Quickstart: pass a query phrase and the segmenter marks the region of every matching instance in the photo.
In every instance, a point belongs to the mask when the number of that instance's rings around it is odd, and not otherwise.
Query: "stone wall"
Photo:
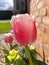
[[[30,7],[28,6],[30,11],[29,12],[31,16],[34,15],[38,16],[36,17],[36,21],[38,25],[37,30],[37,36],[36,45],[35,43],[37,51],[41,54],[42,58],[41,59],[43,58],[43,53],[41,52],[43,52],[42,48],[42,44],[44,44],[44,47],[45,51],[44,49],[45,55],[45,61],[48,62],[49,62],[49,0],[29,0],[30,2]]]

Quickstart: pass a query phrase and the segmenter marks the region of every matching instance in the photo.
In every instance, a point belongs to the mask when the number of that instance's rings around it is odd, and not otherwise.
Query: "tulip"
[[[4,35],[5,37],[4,36],[4,41],[7,43],[12,43],[13,39],[12,35],[13,34],[9,33]]]
[[[21,15],[17,15],[12,18],[11,23],[13,30],[16,40],[21,44],[19,45],[28,45],[29,43],[33,43],[36,39],[37,34],[35,21],[33,17],[33,19],[27,14],[19,14]]]
[[[11,23],[14,34],[16,39],[19,43],[20,45],[24,45],[25,47],[25,49],[27,53],[27,55],[29,62],[30,65],[33,65],[32,59],[28,45],[28,44],[33,43],[36,39],[37,35],[36,24],[35,25],[36,19],[33,17],[31,17],[27,14],[22,14],[14,16],[13,16],[11,20]]]

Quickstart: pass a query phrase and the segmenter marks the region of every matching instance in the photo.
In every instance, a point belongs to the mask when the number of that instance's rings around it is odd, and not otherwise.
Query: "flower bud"
[[[12,35],[13,34],[9,33],[4,35],[5,37],[4,36],[4,41],[7,43],[12,43],[13,39]]]

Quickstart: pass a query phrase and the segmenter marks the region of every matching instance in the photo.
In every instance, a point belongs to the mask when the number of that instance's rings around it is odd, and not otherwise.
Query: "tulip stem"
[[[30,48],[29,50],[28,46],[25,46],[26,53],[29,61],[30,65],[33,65],[31,56],[30,52]]]

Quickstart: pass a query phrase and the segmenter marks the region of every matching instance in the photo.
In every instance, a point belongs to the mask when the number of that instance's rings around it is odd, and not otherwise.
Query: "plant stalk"
[[[25,46],[26,53],[29,61],[30,65],[33,65],[31,56],[29,47],[27,46]]]

